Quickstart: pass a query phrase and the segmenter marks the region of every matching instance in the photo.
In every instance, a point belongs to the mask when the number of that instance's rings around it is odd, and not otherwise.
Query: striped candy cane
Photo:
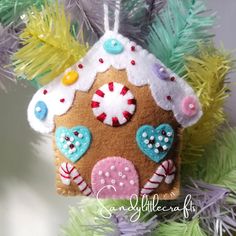
[[[77,185],[80,190],[84,195],[89,196],[92,194],[92,190],[91,189],[86,183],[82,177],[77,169],[69,163],[63,162],[65,163],[62,163],[59,169],[60,176],[62,183],[66,185],[70,185],[71,181],[74,181]]]
[[[144,186],[141,191],[141,196],[144,195],[148,195],[156,189],[164,179],[165,183],[170,184],[173,182],[175,176],[176,168],[174,162],[171,160],[167,160],[163,162],[162,163],[158,168],[157,168],[155,173],[153,175]]]

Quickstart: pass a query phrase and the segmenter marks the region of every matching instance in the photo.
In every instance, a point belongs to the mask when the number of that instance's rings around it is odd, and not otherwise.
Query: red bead
[[[172,100],[172,97],[170,96],[165,97],[168,99],[166,100],[170,100],[168,101]]]
[[[79,134],[77,130],[76,132],[75,130],[74,135],[78,136]]]
[[[99,60],[100,63],[104,63],[104,61],[101,57]]]
[[[84,65],[80,64],[77,66],[81,69],[84,67],[82,66]]]
[[[49,92],[45,89],[44,91],[43,91],[44,96],[45,95]]]
[[[171,77],[171,79],[170,79],[172,82],[175,81],[175,77]]]
[[[136,48],[134,47],[136,46],[131,46],[131,51],[133,51],[134,52]]]
[[[131,63],[133,65],[137,64],[136,63],[135,60],[132,60]]]
[[[65,137],[65,140],[68,141],[71,139],[69,137]]]
[[[62,103],[66,102],[65,101],[64,97],[63,99],[60,99],[61,104]]]
[[[72,144],[70,144],[70,149],[73,149],[75,146]]]

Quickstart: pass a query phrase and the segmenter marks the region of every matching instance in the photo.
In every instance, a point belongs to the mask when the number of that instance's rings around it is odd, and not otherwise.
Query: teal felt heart
[[[170,150],[173,143],[174,137],[174,131],[172,127],[168,124],[162,124],[156,128],[153,127],[148,125],[145,125],[139,128],[136,135],[136,140],[138,145],[142,152],[146,155],[152,160],[158,163],[159,162],[163,159],[164,159],[168,152]]]
[[[56,144],[58,148],[63,155],[70,160],[75,163],[76,162],[85,154],[89,147],[91,143],[91,134],[88,128],[82,126],[78,126],[76,127],[71,128],[73,129],[68,129],[64,127],[61,127],[57,128],[55,135],[56,140]]]

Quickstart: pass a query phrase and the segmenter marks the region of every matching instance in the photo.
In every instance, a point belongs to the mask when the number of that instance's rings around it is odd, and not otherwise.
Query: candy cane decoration
[[[155,173],[153,175],[144,186],[141,191],[141,196],[144,195],[148,195],[156,189],[164,179],[165,183],[170,184],[173,182],[175,176],[176,168],[174,162],[171,160],[167,160],[163,162],[162,163],[158,168],[157,168]]]
[[[72,180],[73,181],[75,182],[82,193],[87,196],[91,196],[92,192],[91,188],[88,186],[82,177],[77,169],[69,163],[63,162],[65,163],[62,163],[59,169],[60,176],[62,183],[69,186]]]

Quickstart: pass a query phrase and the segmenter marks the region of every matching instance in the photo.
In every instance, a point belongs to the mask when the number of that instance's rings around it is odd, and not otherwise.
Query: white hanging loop
[[[104,3],[104,28],[105,32],[106,32],[110,30],[109,23],[109,18],[108,14],[109,14],[108,10],[108,6],[107,3]]]
[[[114,32],[118,33],[119,29],[119,25],[120,21],[119,16],[120,18],[120,0],[116,0],[116,4],[115,17],[114,28]]]

